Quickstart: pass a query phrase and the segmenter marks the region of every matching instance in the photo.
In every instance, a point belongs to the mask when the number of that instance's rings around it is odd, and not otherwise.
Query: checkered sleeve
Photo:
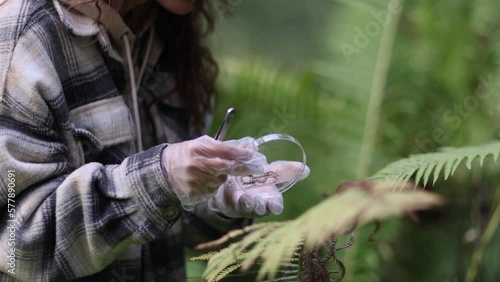
[[[34,25],[22,35],[15,46],[0,106],[0,245],[3,249],[0,253],[0,270],[14,278],[23,281],[61,281],[85,276],[98,272],[111,263],[120,251],[131,244],[143,244],[153,240],[170,227],[180,216],[180,203],[167,182],[161,164],[161,157],[165,144],[127,158],[119,165],[104,165],[96,162],[78,166],[69,158],[71,151],[76,149],[68,145],[68,136],[74,134],[70,125],[57,123],[69,114],[64,108],[63,88],[55,67],[54,57],[44,34],[48,30]],[[15,264],[12,270],[8,264],[9,249],[14,249]],[[15,190],[15,195],[9,195],[8,188]]]

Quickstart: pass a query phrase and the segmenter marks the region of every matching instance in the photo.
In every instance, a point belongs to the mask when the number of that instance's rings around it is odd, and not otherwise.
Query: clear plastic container
[[[298,140],[291,136],[284,134],[274,133],[256,139],[254,144],[258,149],[266,158],[268,164],[264,168],[264,173],[244,176],[237,176],[236,179],[243,190],[251,189],[269,185],[275,185],[282,194],[291,188],[301,177],[306,167],[306,155],[302,146]]]

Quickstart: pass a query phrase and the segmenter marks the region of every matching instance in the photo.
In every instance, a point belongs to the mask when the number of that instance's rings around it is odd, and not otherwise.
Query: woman
[[[258,155],[247,140],[220,142],[206,136],[199,137],[207,126],[217,69],[210,53],[202,44],[203,26],[212,27],[213,20],[206,1],[178,0],[120,0],[6,0],[0,7],[0,163],[2,173],[1,216],[1,244],[7,250],[0,255],[8,264],[0,264],[0,281],[61,281],[77,279],[84,281],[185,281],[183,247],[219,237],[222,233],[246,225],[252,217],[281,212],[284,202],[275,187],[267,187],[262,191],[242,193],[228,175],[241,175],[263,170],[262,165],[254,166]]]

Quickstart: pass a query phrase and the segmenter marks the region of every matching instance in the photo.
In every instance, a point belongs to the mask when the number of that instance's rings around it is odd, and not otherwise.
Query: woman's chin
[[[195,0],[157,0],[158,3],[171,12],[177,14],[181,15],[185,15],[191,12],[193,8]]]

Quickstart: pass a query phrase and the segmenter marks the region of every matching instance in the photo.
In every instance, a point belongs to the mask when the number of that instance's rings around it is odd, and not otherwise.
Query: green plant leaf
[[[460,148],[442,148],[439,152],[413,155],[407,158],[399,160],[390,164],[375,174],[371,179],[384,180],[390,180],[396,182],[404,182],[408,180],[415,174],[415,183],[418,184],[422,179],[425,186],[433,175],[433,186],[443,171],[445,180],[452,176],[460,164],[465,160],[465,164],[468,169],[471,169],[473,160],[478,158],[481,166],[487,157],[493,157],[494,161],[497,161],[500,154],[500,142],[495,142],[484,145]]]
[[[223,239],[201,246],[203,248],[214,247],[240,235],[246,235],[238,242],[230,245],[211,257],[208,261],[208,267],[202,276],[209,281],[217,281],[236,269],[234,265],[242,265],[243,270],[247,269],[258,261],[261,265],[258,276],[258,280],[268,279],[272,281],[276,276],[281,266],[289,262],[303,243],[305,252],[315,246],[321,246],[335,234],[341,232],[343,228],[355,225],[360,226],[370,222],[404,214],[412,211],[430,208],[442,204],[441,198],[436,195],[423,191],[413,191],[409,185],[402,185],[406,187],[399,193],[394,193],[387,187],[387,183],[376,182],[352,183],[348,189],[344,189],[308,211],[298,218],[291,221],[259,224],[245,229],[231,232]]]

